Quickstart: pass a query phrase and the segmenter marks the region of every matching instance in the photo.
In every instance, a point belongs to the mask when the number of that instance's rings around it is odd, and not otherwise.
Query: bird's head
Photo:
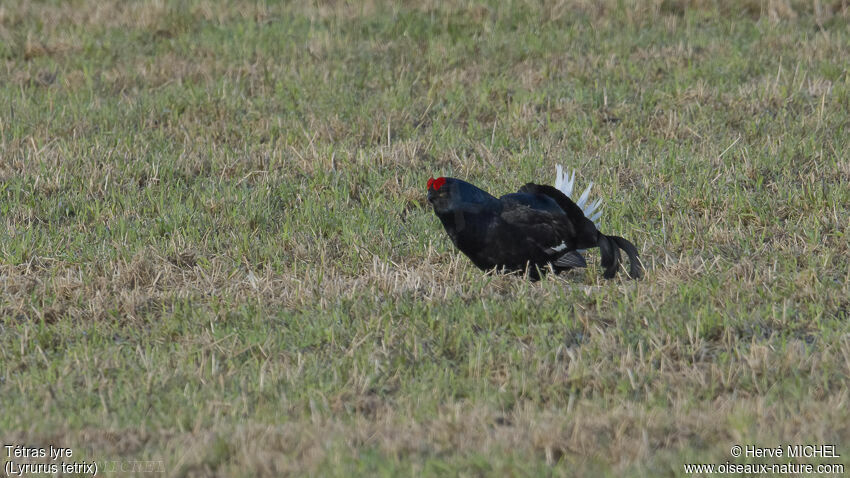
[[[455,180],[452,178],[440,177],[436,179],[430,177],[427,183],[427,199],[438,213],[446,211],[451,208],[452,196],[452,191],[454,187]]]
[[[451,212],[477,212],[485,208],[493,208],[498,201],[493,196],[471,184],[455,178],[447,177],[440,177],[436,179],[432,177],[427,182],[427,198],[438,215]]]

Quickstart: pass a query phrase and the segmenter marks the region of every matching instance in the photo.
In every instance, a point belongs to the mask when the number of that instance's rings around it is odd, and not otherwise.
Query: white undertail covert
[[[602,198],[598,199],[592,203],[588,201],[593,182],[590,183],[578,199],[577,201],[573,195],[575,182],[575,169],[569,177],[564,171],[562,167],[559,163],[556,167],[556,174],[555,187],[562,192],[572,200],[581,208],[587,218],[591,220],[598,228],[600,219],[602,212]]]

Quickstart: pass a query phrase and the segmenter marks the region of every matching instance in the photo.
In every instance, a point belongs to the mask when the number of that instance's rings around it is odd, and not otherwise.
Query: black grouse
[[[558,164],[555,187],[528,183],[521,187],[518,192],[504,195],[497,198],[469,183],[455,178],[429,178],[427,198],[452,241],[476,266],[484,270],[496,269],[507,272],[521,271],[536,279],[550,267],[556,272],[587,266],[582,252],[586,249],[599,246],[605,278],[613,278],[621,263],[620,249],[628,255],[630,264],[629,275],[633,278],[639,278],[643,271],[636,247],[625,238],[602,234],[595,223],[601,214],[601,200],[588,204],[588,198],[592,184],[586,189],[577,202],[572,201],[575,170],[569,178]]]

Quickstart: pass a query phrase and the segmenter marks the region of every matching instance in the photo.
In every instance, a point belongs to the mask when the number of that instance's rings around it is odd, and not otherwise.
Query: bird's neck
[[[499,200],[487,192],[471,184],[461,180],[456,180],[456,187],[455,200],[452,205],[454,209],[466,212],[476,212],[483,208],[488,209],[498,208],[500,204]]]

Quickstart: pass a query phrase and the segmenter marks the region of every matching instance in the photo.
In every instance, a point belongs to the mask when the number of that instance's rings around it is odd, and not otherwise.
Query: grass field
[[[846,1],[708,0],[534,2],[256,2],[79,0],[0,3],[0,445],[64,446],[91,463],[148,461],[167,476],[682,476],[685,462],[777,463],[789,460],[731,458],[731,445],[835,444],[841,458],[790,461],[850,464],[850,157],[850,8]],[[579,189],[591,181],[606,204],[601,229],[636,243],[648,270],[643,281],[602,280],[597,250],[589,252],[590,268],[531,283],[518,277],[485,275],[454,249],[424,198],[429,176],[459,176],[500,196],[530,181],[552,183],[556,162],[578,170]]]

